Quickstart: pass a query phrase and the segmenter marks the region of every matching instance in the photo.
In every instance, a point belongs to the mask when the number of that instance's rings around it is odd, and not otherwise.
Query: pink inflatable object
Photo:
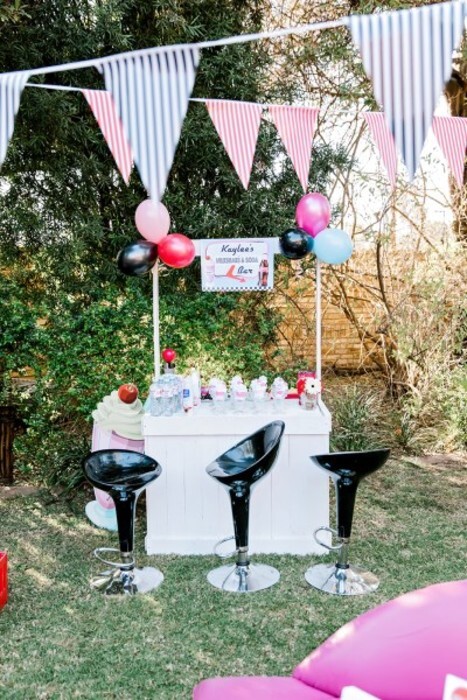
[[[116,531],[117,527],[116,523],[115,508],[114,502],[107,492],[94,487],[94,493],[97,501],[88,503],[86,507],[86,513],[91,522],[99,527]],[[92,437],[92,451],[107,449],[127,449],[139,452],[144,453],[144,440],[134,440],[123,437],[112,431],[103,430],[94,422]]]
[[[327,198],[319,193],[308,193],[301,198],[296,208],[296,222],[298,227],[303,230],[314,238],[322,231],[327,228],[330,220],[330,206]]]
[[[342,627],[295,668],[291,677],[236,677],[216,678],[203,681],[194,688],[193,700],[312,700],[336,700],[345,686],[355,686],[383,700],[442,700],[445,677],[449,673],[463,678],[467,678],[467,580],[432,585],[406,594],[366,612]]]

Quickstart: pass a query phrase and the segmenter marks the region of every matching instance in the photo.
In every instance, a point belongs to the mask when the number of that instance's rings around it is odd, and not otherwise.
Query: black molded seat
[[[276,460],[285,426],[282,421],[274,421],[248,436],[214,460],[206,469],[207,473],[219,482],[228,490],[231,502],[236,546],[237,563],[233,566],[224,566],[211,571],[207,579],[216,587],[233,592],[250,592],[271,586],[279,580],[279,572],[272,567],[250,563],[248,553],[249,517],[250,494],[257,482],[269,472]],[[229,537],[222,540],[219,544],[233,538]]]
[[[351,534],[356,493],[360,481],[383,466],[391,454],[389,448],[365,451],[340,452],[311,456],[310,458],[314,465],[327,472],[334,482],[336,494],[336,531],[324,526],[315,531],[315,540],[327,549],[339,551],[339,561],[334,565],[319,564],[308,569],[305,575],[306,580],[313,586],[325,592],[341,595],[355,595],[375,591],[379,584],[378,579],[372,574],[356,566],[351,566],[348,561],[349,542]],[[321,531],[332,532],[338,539],[337,545],[331,546],[321,540],[317,535]]]
[[[136,491],[145,487],[160,475],[162,468],[155,460],[148,456],[137,452],[126,450],[101,450],[92,453],[84,460],[83,464],[86,477],[92,485],[105,491]]]
[[[96,557],[111,567],[110,571],[105,572],[92,581],[91,585],[96,588],[105,588],[107,594],[121,593],[132,594],[151,590],[159,585],[163,579],[162,573],[153,567],[146,567],[142,569],[135,569],[133,556],[135,515],[137,499],[143,490],[161,474],[162,468],[157,461],[146,455],[129,450],[115,450],[109,449],[92,452],[83,461],[83,467],[86,478],[95,487],[110,493],[115,503],[120,549],[110,548],[99,548],[94,551]],[[121,560],[117,562],[109,561],[101,555],[105,552],[120,552]]]

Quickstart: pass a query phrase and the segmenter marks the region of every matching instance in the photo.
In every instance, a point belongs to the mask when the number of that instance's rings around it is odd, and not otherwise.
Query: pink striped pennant
[[[435,116],[432,123],[433,131],[451,170],[456,180],[458,187],[461,188],[464,183],[464,172],[465,158],[467,146],[467,118],[443,116]]]
[[[245,189],[248,189],[259,130],[262,111],[262,106],[254,103],[220,100],[207,100],[206,105],[208,112],[222,142]]]
[[[380,154],[388,175],[389,181],[394,189],[396,185],[397,159],[396,148],[394,138],[383,112],[363,112],[363,115],[370,131],[371,136]]]
[[[115,103],[110,92],[102,90],[83,90],[84,95],[99,125],[120,172],[126,184],[128,185],[133,165],[133,159],[130,147],[124,133],[123,126],[116,110]]]
[[[313,139],[316,126],[319,109],[299,106],[275,105],[268,108],[269,113],[273,119],[279,135],[291,160],[304,192],[307,191]]]

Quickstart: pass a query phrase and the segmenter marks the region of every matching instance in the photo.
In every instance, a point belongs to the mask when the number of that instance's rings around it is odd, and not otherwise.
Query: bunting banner
[[[394,139],[386,120],[384,113],[380,112],[363,112],[363,116],[367,124],[373,141],[380,155],[386,169],[389,180],[393,189],[396,187],[397,173],[397,154]]]
[[[91,90],[83,89],[83,94],[89,105],[93,113],[112,154],[119,170],[126,184],[128,185],[133,165],[133,160],[131,151],[123,129],[122,123],[117,113],[112,95],[108,92],[101,90]]]
[[[15,117],[19,108],[22,92],[29,77],[29,72],[20,72],[16,73],[7,73],[0,75],[0,168],[5,159],[9,142],[13,134]]]
[[[95,64],[103,72],[107,91],[112,94],[128,142],[132,150],[138,171],[151,199],[159,202],[163,195],[193,88],[200,53],[196,47],[181,46],[156,49],[143,55],[124,55]]]
[[[245,189],[248,189],[260,124],[263,105],[245,102],[222,100],[206,100],[206,105],[208,112],[220,138]]]
[[[314,108],[295,106],[284,106],[274,105],[267,108],[273,120],[279,135],[290,158],[305,194],[307,190],[313,139],[319,112],[319,108]]]
[[[433,119],[433,131],[441,149],[460,189],[464,183],[464,172],[465,158],[467,146],[467,118],[442,116],[435,116]]]
[[[410,180],[414,177],[427,133],[431,125],[435,107],[441,95],[444,85],[450,77],[452,69],[452,53],[461,41],[467,6],[465,0],[368,15],[354,15],[349,18],[349,26],[353,40],[360,51],[366,72],[372,81],[376,99],[383,108],[390,128],[407,168]]]

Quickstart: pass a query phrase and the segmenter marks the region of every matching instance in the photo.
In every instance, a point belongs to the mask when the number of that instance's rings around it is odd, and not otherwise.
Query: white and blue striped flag
[[[104,75],[106,89],[112,94],[143,183],[151,199],[161,201],[187,110],[199,60],[199,50],[195,47],[179,46],[153,50],[140,55],[123,55],[96,64]]]
[[[29,77],[29,72],[17,72],[0,75],[0,167],[3,163],[7,152],[9,142],[14,130],[14,125],[15,117],[18,111],[22,92]]]
[[[383,108],[390,128],[407,168],[410,180],[415,175],[426,136],[431,125],[435,108],[445,84],[451,76],[453,51],[461,41],[467,10],[466,0],[458,0],[416,8],[365,15],[354,15],[349,18],[349,26],[353,39],[361,54],[365,71],[372,81],[376,99]]]

